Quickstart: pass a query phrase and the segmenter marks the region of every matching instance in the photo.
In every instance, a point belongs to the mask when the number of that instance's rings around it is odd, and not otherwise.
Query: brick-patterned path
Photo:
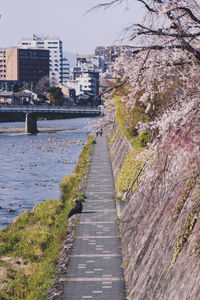
[[[122,265],[120,242],[118,235],[118,231],[117,218],[114,200],[114,189],[113,178],[106,136],[97,137],[92,162],[86,193],[86,201],[83,206],[83,211],[80,218],[80,224],[77,231],[77,236],[75,241],[74,248],[69,266],[68,277],[65,287],[65,300],[125,300],[126,296]]]

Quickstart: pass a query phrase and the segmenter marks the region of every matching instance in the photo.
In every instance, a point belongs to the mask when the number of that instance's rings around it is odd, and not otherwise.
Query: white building
[[[68,81],[67,82],[67,87],[70,89],[74,89],[76,94],[76,96],[79,96],[84,93],[81,91],[81,87],[78,82],[79,81],[74,80],[70,80]]]
[[[49,75],[50,79],[50,85],[52,86],[60,84],[58,83],[63,83],[63,78],[66,78],[66,74],[63,74],[64,71],[66,73],[65,67],[62,65],[66,66],[67,62],[67,59],[63,59],[63,55],[62,42],[58,37],[53,38],[53,37],[38,35],[34,34],[32,38],[24,38],[20,41],[19,46],[21,48],[26,48],[24,49],[30,48],[45,49],[49,50],[50,67],[50,71]]]
[[[63,84],[67,84],[67,83],[70,79],[70,65],[67,58],[63,58],[62,63],[62,82]]]
[[[97,96],[97,92],[98,86],[97,80],[93,75],[94,73],[85,72],[84,74],[83,72],[81,76],[76,78],[76,80],[79,86],[80,86],[80,90],[82,94],[88,92],[86,93],[90,93],[94,96]]]

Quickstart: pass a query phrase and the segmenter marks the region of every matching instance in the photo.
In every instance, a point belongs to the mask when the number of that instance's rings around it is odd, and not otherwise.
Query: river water
[[[79,156],[87,140],[89,131],[88,126],[89,119],[83,118],[46,121],[38,121],[38,127],[67,128],[66,130],[56,132],[51,130],[44,132],[40,132],[36,135],[28,135],[10,132],[0,133],[0,229],[10,224],[17,215],[28,209],[32,209],[34,205],[47,199],[59,199],[60,193],[59,184],[63,177],[73,172]],[[0,132],[2,127],[24,127],[24,122],[18,122],[14,123],[0,123]],[[13,209],[13,213],[8,211]]]

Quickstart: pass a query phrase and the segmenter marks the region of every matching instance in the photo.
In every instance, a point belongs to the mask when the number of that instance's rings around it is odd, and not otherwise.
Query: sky
[[[107,46],[119,43],[123,29],[127,26],[138,21],[142,16],[142,7],[133,0],[128,0],[125,4],[108,9],[99,9],[85,15],[87,10],[104,1],[102,0],[4,0],[0,0],[0,48],[17,46],[19,41],[23,38],[32,38],[33,33],[38,34],[48,35],[52,37],[59,37],[63,42],[63,47],[64,51],[71,52],[77,54],[93,54],[96,46]]]

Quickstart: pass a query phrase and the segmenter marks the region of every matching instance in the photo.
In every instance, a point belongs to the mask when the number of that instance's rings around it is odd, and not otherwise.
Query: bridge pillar
[[[25,123],[25,133],[36,134],[38,132],[37,127],[37,123],[36,116],[33,114],[28,113],[26,114]]]

